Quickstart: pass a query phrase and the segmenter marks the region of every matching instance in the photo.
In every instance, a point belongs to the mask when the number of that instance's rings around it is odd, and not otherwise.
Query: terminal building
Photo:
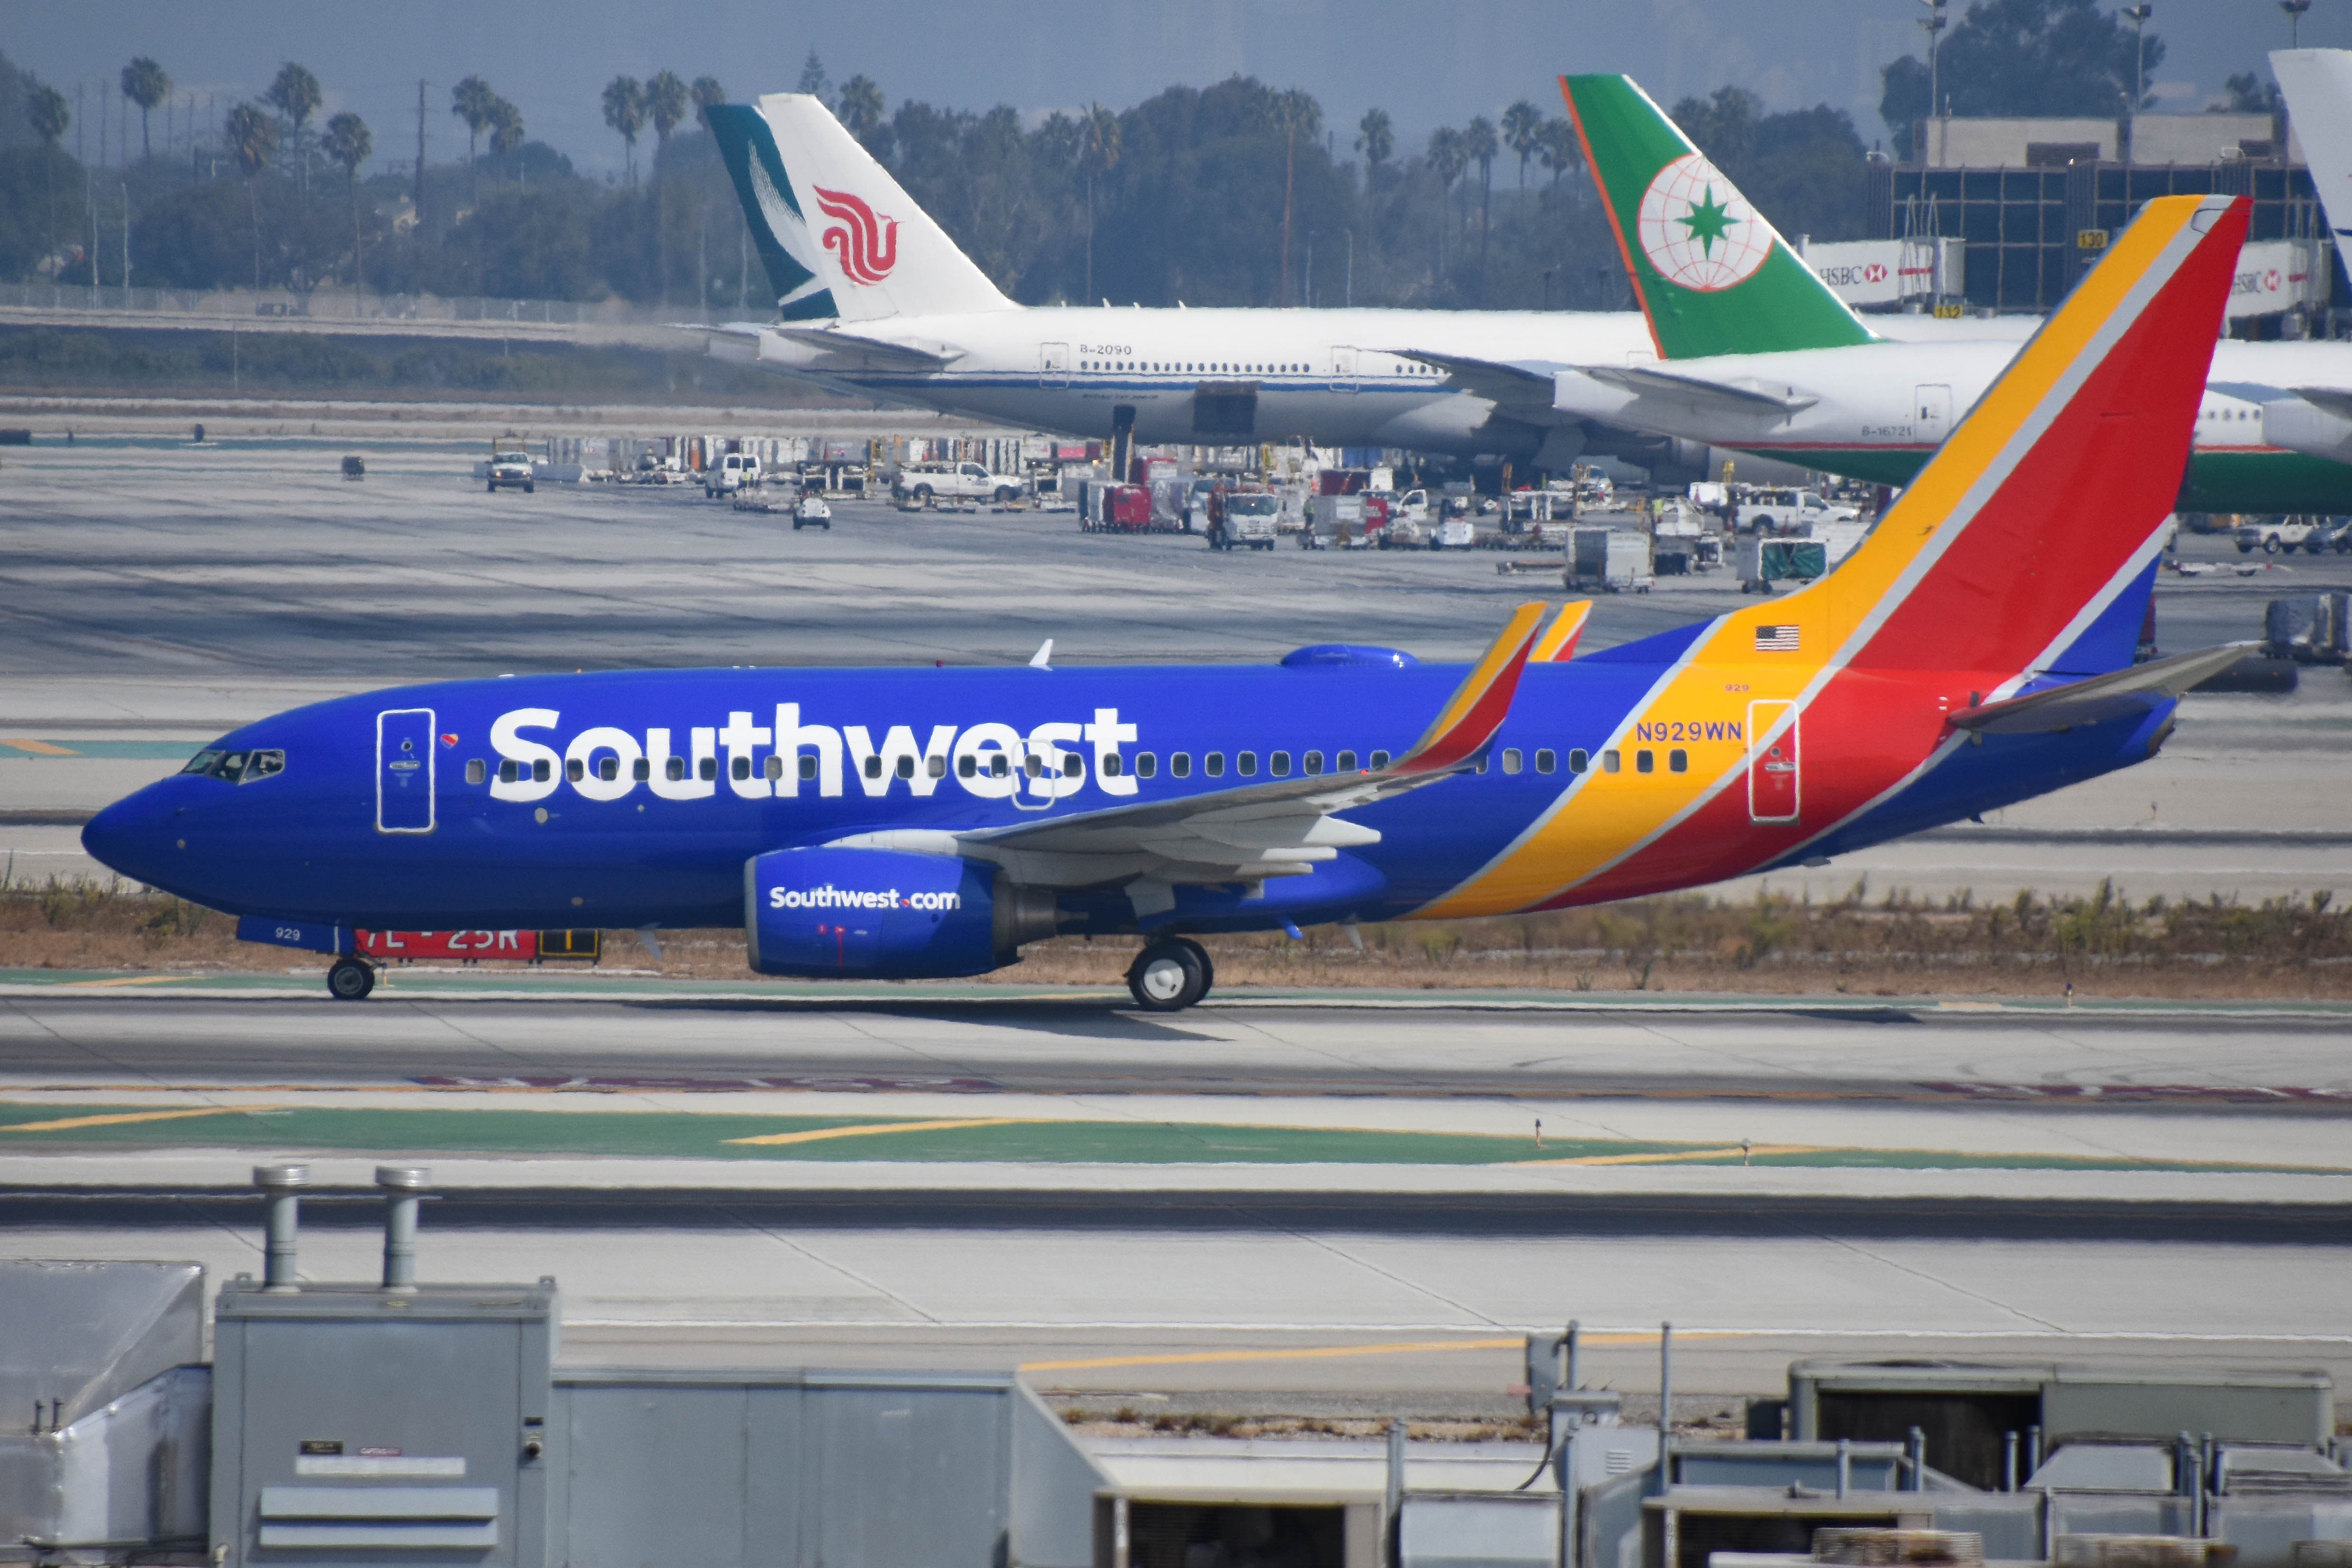
[[[1873,239],[1848,245],[1806,247],[1807,258],[1857,307],[2002,313],[2045,313],[2060,302],[2147,201],[2167,195],[2242,194],[2252,198],[2252,226],[2238,291],[2230,305],[2232,335],[2253,337],[2330,335],[2352,321],[2352,288],[2337,260],[2303,153],[2282,112],[2127,115],[2115,119],[1927,119],[1914,124],[1908,162],[1873,156],[1868,173]]]

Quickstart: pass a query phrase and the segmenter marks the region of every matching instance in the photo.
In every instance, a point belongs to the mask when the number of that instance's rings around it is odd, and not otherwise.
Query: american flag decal
[[[1756,651],[1798,651],[1800,647],[1800,627],[1795,625],[1760,625],[1756,628],[1754,644]]]

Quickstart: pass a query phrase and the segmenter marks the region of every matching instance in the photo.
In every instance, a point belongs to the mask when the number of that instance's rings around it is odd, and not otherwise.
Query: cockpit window
[[[182,770],[184,773],[220,778],[234,784],[253,782],[283,773],[285,765],[285,752],[278,749],[208,750],[198,752]]]

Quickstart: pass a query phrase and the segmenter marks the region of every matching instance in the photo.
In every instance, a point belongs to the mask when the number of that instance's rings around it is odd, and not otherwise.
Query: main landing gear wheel
[[[1203,999],[1214,984],[1213,963],[1206,949],[1194,940],[1184,937],[1175,937],[1168,940],[1189,950],[1199,965],[1202,976],[1201,997],[1195,1000]]]
[[[1180,939],[1157,942],[1144,948],[1131,966],[1126,978],[1138,1006],[1149,1011],[1173,1012],[1183,1010],[1200,1001],[1208,992],[1211,975],[1204,951],[1195,942]]]
[[[354,957],[347,955],[339,958],[327,973],[328,990],[337,1000],[362,1000],[370,994],[375,983],[375,972],[372,966]]]

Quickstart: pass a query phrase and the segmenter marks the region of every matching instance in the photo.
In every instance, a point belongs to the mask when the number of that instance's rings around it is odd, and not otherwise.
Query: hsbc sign
[[[1803,258],[1823,283],[1850,306],[1887,306],[1908,300],[1954,296],[1965,291],[1958,277],[1960,247],[1957,240],[1895,240],[1808,244]]]
[[[2251,243],[2242,247],[2233,277],[2226,311],[2232,320],[2282,312],[2323,300],[2328,285],[2326,268],[2310,242],[2279,240]]]

